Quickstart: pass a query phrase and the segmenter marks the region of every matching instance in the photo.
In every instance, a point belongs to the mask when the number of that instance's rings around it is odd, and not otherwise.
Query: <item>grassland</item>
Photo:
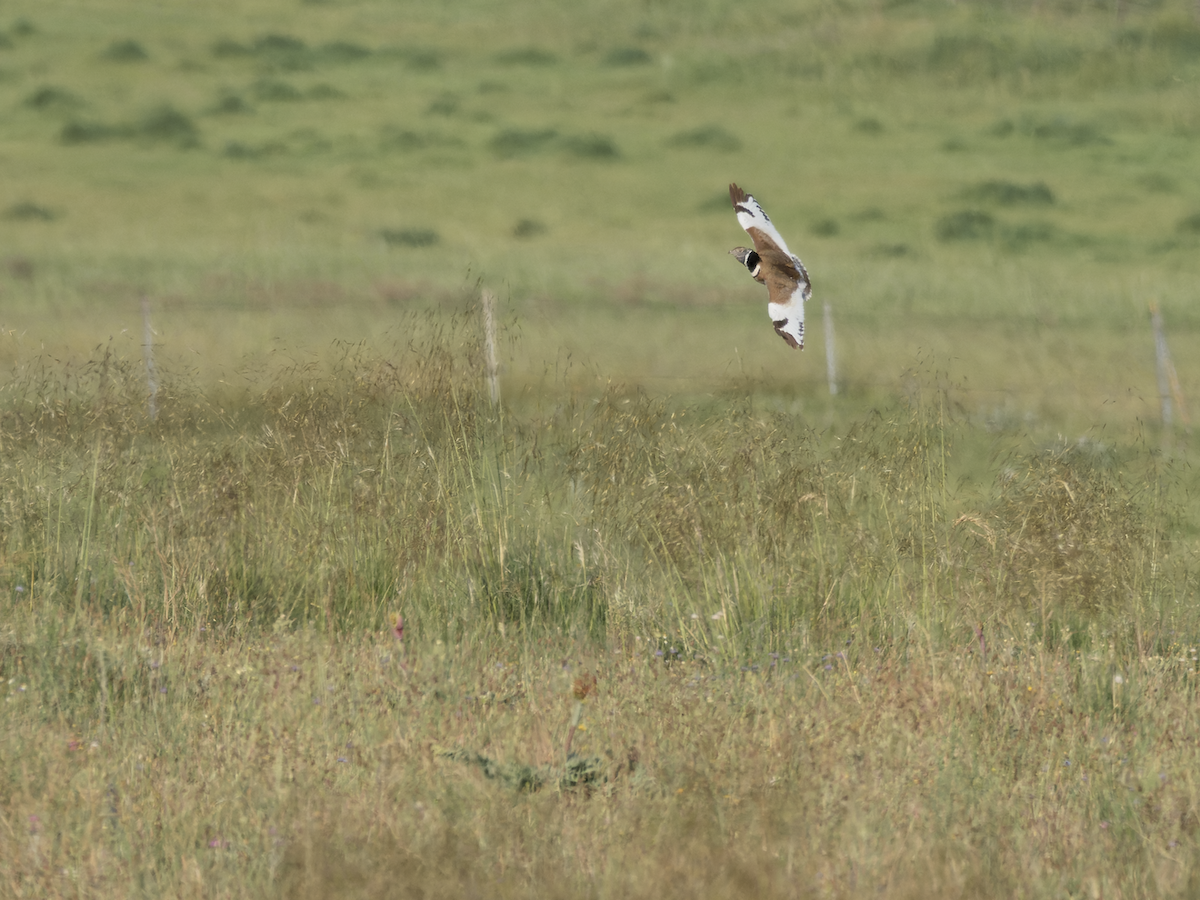
[[[1188,5],[595,3],[578,10],[551,3],[106,3],[0,5],[0,579],[0,760],[0,895],[19,897],[775,897],[1192,897],[1199,889],[1197,507],[1185,408],[1162,425],[1147,305],[1162,308],[1185,401],[1200,394],[1195,287],[1200,257],[1200,23]],[[723,251],[741,241],[724,189],[733,179],[757,193],[815,280],[808,351],[791,354],[767,326],[760,291]],[[503,404],[489,402],[477,299],[484,286],[500,294]],[[825,387],[822,300],[836,323],[840,391]],[[142,309],[152,327],[156,391],[150,407]]]

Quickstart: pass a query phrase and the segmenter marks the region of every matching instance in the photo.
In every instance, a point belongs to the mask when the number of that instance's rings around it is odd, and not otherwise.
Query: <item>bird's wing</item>
[[[809,276],[799,258],[792,253],[782,237],[758,202],[735,184],[730,184],[730,194],[739,223],[752,238],[757,252],[769,271],[774,271],[797,283],[801,283],[806,286],[805,300],[811,293]],[[772,302],[784,302],[777,295],[776,289],[771,288]],[[772,279],[768,274],[767,282],[770,289]],[[792,291],[788,289],[785,294],[790,295]]]
[[[794,256],[787,247],[786,243],[758,202],[735,184],[730,184],[730,194],[740,226],[751,236],[760,255],[764,255],[764,240],[768,249],[776,249],[783,254],[785,259],[790,259]]]
[[[768,312],[777,333],[793,348],[802,350],[804,346],[804,304],[811,292],[807,283],[793,283],[793,290],[785,295],[772,281],[768,280],[769,297]]]
[[[766,213],[756,200],[735,184],[730,184],[729,196],[738,218],[738,223],[754,241],[754,247],[761,261],[757,278],[767,285],[767,311],[776,332],[791,348],[804,350],[804,301],[812,296],[812,286],[803,262],[792,252]]]

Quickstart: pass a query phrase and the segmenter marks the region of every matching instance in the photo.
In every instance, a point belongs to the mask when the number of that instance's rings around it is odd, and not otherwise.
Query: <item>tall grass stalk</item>
[[[1200,640],[1186,511],[1174,469],[1135,440],[1107,445],[1032,438],[979,470],[955,467],[995,446],[995,435],[957,417],[937,379],[915,374],[908,400],[824,433],[735,396],[718,411],[618,388],[531,411],[492,406],[477,317],[412,316],[403,344],[336,346],[332,364],[249,372],[241,389],[214,396],[165,371],[158,419],[148,418],[141,367],[101,348],[93,365],[18,372],[4,393],[3,618],[0,652],[9,722],[0,795],[14,825],[0,835],[7,890],[53,896],[88,891],[334,897],[352,882],[378,894],[454,896],[488,881],[492,893],[637,896],[749,891],[774,897],[829,888],[845,896],[923,890],[1055,896],[1093,878],[1107,892],[1145,893],[1149,881],[1183,891],[1195,869],[1194,684]],[[595,674],[585,720],[572,684]]]

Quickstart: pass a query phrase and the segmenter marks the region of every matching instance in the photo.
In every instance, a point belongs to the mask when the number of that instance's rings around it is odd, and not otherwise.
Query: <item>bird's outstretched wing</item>
[[[730,184],[730,196],[740,225],[751,237],[755,246],[754,253],[739,247],[732,252],[746,265],[755,279],[767,286],[769,297],[768,311],[776,331],[792,348],[804,349],[804,303],[811,295],[811,283],[807,272],[800,259],[791,252],[782,237],[758,202],[735,184]]]

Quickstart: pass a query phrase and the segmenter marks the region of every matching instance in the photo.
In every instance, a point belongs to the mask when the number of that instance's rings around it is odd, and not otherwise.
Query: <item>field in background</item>
[[[1094,426],[1151,418],[1157,411],[1146,305],[1157,301],[1179,346],[1194,339],[1197,322],[1191,297],[1200,238],[1196,19],[1185,5],[992,7],[904,4],[891,7],[598,4],[568,13],[551,4],[520,4],[499,20],[489,6],[395,10],[389,3],[262,3],[246,9],[165,4],[8,4],[0,60],[5,178],[0,203],[5,341],[0,360],[21,363],[42,352],[78,358],[123,329],[140,336],[139,296],[151,296],[161,356],[218,378],[276,348],[327,355],[331,337],[351,342],[381,336],[407,306],[454,305],[481,283],[498,291],[506,316],[520,319],[522,341],[506,364],[514,385],[527,384],[568,352],[593,380],[639,383],[668,394],[711,392],[736,371],[804,401],[823,381],[820,302],[830,300],[837,323],[848,395],[893,395],[899,377],[920,358],[971,390],[967,403],[1081,433]],[[724,190],[733,179],[755,191],[807,262],[817,290],[809,355],[781,354],[763,317],[761,292],[723,251],[742,241]],[[1178,353],[1186,395],[1200,391],[1192,354]]]
[[[7,896],[383,897],[1192,896],[1199,885],[1197,510],[1186,415],[1200,387],[1195,281],[1200,267],[1200,22],[1192,5],[595,3],[403,4],[378,2],[110,3],[0,5],[0,673],[4,695],[0,788],[0,894]],[[762,292],[724,251],[744,241],[725,192],[732,179],[755,192],[814,276],[808,350],[794,354],[770,331]],[[1162,308],[1184,405],[1163,428],[1148,304]],[[490,404],[478,300],[484,287],[499,294],[502,406]],[[837,327],[839,394],[825,384],[824,300]],[[143,298],[153,335],[153,404],[143,348]]]

